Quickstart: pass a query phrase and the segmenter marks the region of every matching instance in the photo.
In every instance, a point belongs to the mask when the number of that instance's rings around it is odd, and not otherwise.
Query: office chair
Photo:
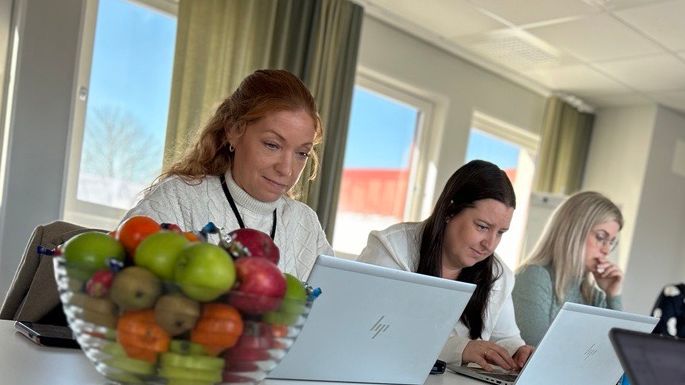
[[[52,257],[39,255],[37,249],[38,245],[52,249],[63,243],[70,238],[80,233],[91,230],[74,224],[60,221],[56,221],[49,224],[39,226],[35,228],[29,240],[11,284],[0,310],[0,319],[19,320],[61,325],[67,325],[61,306],[54,275]]]
[[[681,338],[685,337],[685,283],[667,285],[663,288],[652,310],[652,315],[661,319],[655,328],[654,333],[657,334],[680,337]]]

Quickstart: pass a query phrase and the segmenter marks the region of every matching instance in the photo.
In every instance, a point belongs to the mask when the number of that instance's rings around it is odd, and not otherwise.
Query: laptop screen
[[[624,369],[627,373],[632,385],[668,385],[685,384],[685,341],[657,335],[628,331],[620,329],[612,329],[611,334],[612,342]]]

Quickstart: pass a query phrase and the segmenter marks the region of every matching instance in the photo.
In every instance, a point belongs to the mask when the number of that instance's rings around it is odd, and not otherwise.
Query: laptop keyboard
[[[489,377],[496,380],[499,380],[507,382],[515,382],[518,376],[517,374],[509,373],[505,373],[489,372],[482,369],[473,369],[481,375]]]
[[[487,373],[486,375],[490,377],[508,382],[512,382],[516,381],[517,377],[518,376],[513,374],[495,373]]]

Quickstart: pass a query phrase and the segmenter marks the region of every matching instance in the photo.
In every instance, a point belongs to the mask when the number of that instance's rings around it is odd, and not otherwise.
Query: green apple
[[[174,269],[177,258],[181,251],[189,242],[186,237],[177,232],[163,230],[149,235],[137,246],[134,258],[134,263],[139,266],[144,267],[162,279],[169,281],[173,279]]]
[[[77,235],[68,240],[64,245],[62,249],[68,266],[72,268],[76,268],[92,274],[96,270],[108,268],[107,260],[111,258],[124,261],[125,257],[125,251],[122,244],[119,241],[104,233],[95,231],[89,231]]]
[[[111,356],[103,361],[105,364],[123,371],[129,373],[144,375],[152,375],[155,371],[155,365],[143,360],[134,359],[127,357],[125,350],[119,343],[114,342],[105,344],[101,350]]]
[[[225,360],[221,358],[203,355],[184,355],[166,352],[160,355],[160,366],[169,367],[178,367],[191,369],[214,370],[221,370],[224,368]]]
[[[215,385],[216,383],[217,382],[211,381],[197,381],[184,379],[180,379],[170,378],[171,379],[167,379],[166,385]]]
[[[286,292],[283,300],[277,310],[265,313],[264,316],[264,321],[271,324],[279,324],[292,325],[296,323],[299,317],[305,310],[307,295],[304,284],[296,277],[288,273],[285,273],[286,283]]]
[[[177,259],[174,274],[174,279],[184,293],[189,297],[196,300],[206,302],[211,301],[228,292],[234,284],[236,275],[234,263],[226,251],[217,245],[206,243],[195,243],[183,249]]]
[[[192,369],[183,367],[165,366],[161,366],[158,370],[158,375],[167,379],[199,381],[213,382],[214,383],[221,382],[223,378],[221,369],[208,370],[202,369]]]
[[[161,294],[162,288],[161,281],[155,275],[144,268],[137,266],[130,266],[120,271],[114,278],[109,295],[111,300],[115,303],[123,310],[137,310],[151,308]]]

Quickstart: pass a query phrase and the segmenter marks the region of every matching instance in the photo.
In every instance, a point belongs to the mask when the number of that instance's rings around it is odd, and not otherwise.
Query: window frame
[[[429,215],[432,209],[440,150],[440,146],[442,137],[447,106],[447,100],[445,96],[418,88],[398,80],[363,67],[359,66],[357,70],[357,76],[355,84],[365,88],[370,91],[389,97],[418,109],[417,127],[415,133],[415,141],[409,167],[409,175],[408,190],[403,219],[407,221],[416,221],[424,219]]]
[[[476,130],[492,136],[496,138],[513,144],[520,147],[520,151],[525,151],[531,159],[533,167],[537,168],[537,157],[541,141],[540,135],[539,135],[476,110],[472,115],[471,126],[469,130],[469,137],[475,129]],[[526,196],[517,193],[517,208],[514,215],[521,213],[520,223],[516,224],[512,221],[512,228],[518,237],[518,248],[515,261],[508,261],[513,264],[512,269],[525,257],[524,253],[526,248],[526,231],[533,190],[534,179],[531,180],[530,193]],[[514,189],[516,190],[519,178],[514,184]],[[535,170],[533,170],[533,179],[535,176]]]
[[[368,91],[391,99],[417,109],[417,120],[413,145],[409,167],[409,178],[403,216],[403,221],[420,221],[429,215],[432,209],[440,151],[440,147],[447,107],[447,97],[436,93],[424,90],[377,72],[360,65],[357,69],[355,85],[363,88]],[[336,250],[336,255],[354,259],[357,256]]]
[[[127,210],[79,200],[77,196],[82,150],[86,121],[85,122],[90,85],[91,68],[94,50],[94,45],[97,17],[100,0],[90,0],[85,3],[81,36],[81,44],[79,50],[78,72],[71,121],[71,128],[67,147],[68,161],[65,173],[66,184],[61,210],[62,216],[66,221],[80,224],[88,227],[109,229],[116,228]],[[178,0],[124,0],[131,3],[152,9],[152,10],[176,16],[178,11]]]

